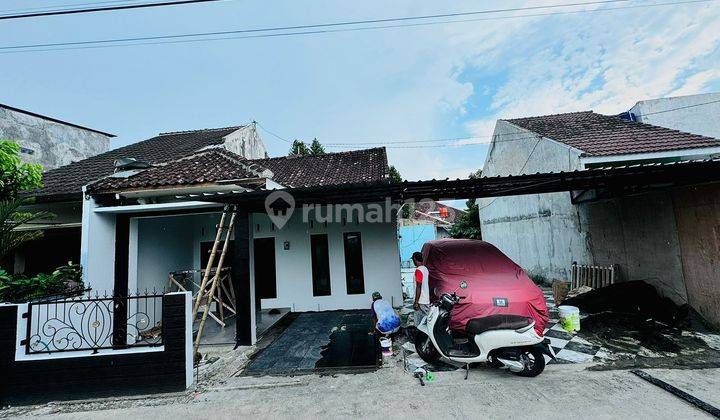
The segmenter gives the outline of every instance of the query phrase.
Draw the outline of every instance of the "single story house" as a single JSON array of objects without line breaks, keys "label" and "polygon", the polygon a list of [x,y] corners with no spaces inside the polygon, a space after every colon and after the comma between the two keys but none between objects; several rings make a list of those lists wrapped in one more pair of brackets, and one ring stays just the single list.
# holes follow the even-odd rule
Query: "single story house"
[{"label": "single story house", "polygon": [[[217,145],[200,150],[188,150],[182,155],[148,165],[133,164],[85,186],[83,199],[81,260],[86,283],[95,290],[117,294],[129,290],[162,289],[167,286],[169,272],[204,268],[223,208],[213,198],[231,194],[239,199],[261,192],[277,191],[280,200],[264,202],[264,206],[237,205],[230,255],[224,265],[230,266],[238,311],[236,318],[238,344],[250,344],[256,341],[256,312],[263,308],[288,308],[294,311],[314,311],[368,308],[374,291],[378,291],[389,301],[398,302],[402,299],[396,229],[397,208],[392,208],[380,217],[371,217],[373,203],[357,204],[351,201],[335,206],[294,206],[292,194],[295,188],[324,187],[326,191],[360,183],[390,183],[386,153],[383,148],[320,155],[249,159]],[[322,194],[315,202],[322,203]]]},{"label": "single story house", "polygon": [[80,249],[83,199],[83,186],[116,172],[116,164],[123,159],[134,159],[151,164],[174,159],[210,147],[221,147],[246,158],[253,159],[266,157],[265,147],[253,124],[237,126],[187,131],[162,133],[152,138],[108,151],[105,144],[104,152],[84,158],[43,173],[43,188],[31,193],[35,200],[35,204],[27,208],[34,211],[49,211],[55,217],[37,221],[23,229],[35,229],[45,231],[42,239],[25,244],[16,251],[12,261],[9,265],[11,272],[28,274],[47,273],[70,261],[78,262],[80,258]]},{"label": "single story house", "polygon": [[[643,187],[621,192],[606,188],[478,199],[480,219],[484,239],[498,246],[501,250],[531,273],[550,279],[569,280],[571,263],[594,265],[617,265],[624,280],[643,280],[653,285],[663,294],[678,303],[689,303],[711,322],[720,325],[717,303],[720,299],[720,287],[717,282],[720,256],[716,233],[720,214],[720,188],[716,182],[701,185],[679,186],[647,192]],[[483,170],[483,179],[513,175],[553,173],[558,180],[579,170],[643,166],[643,171],[651,172],[652,165],[668,164],[717,157],[720,153],[720,140],[589,111],[504,120],[498,120]],[[663,187],[650,179],[644,179],[644,186]]]}]

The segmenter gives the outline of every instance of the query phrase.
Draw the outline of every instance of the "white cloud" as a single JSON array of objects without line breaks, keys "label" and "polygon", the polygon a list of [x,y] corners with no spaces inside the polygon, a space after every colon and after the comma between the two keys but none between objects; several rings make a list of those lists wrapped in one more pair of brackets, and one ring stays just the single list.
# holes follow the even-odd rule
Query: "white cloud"
[{"label": "white cloud", "polygon": [[[675,94],[699,93],[705,85],[720,77],[720,71],[699,67],[697,61],[718,50],[720,35],[716,25],[720,15],[720,9],[713,5],[695,6],[609,12],[548,18],[540,25],[525,27],[509,36],[499,47],[511,51],[497,59],[506,59],[507,80],[493,93],[492,115],[467,123],[466,128],[474,134],[484,133],[496,118],[546,114],[593,109],[599,112],[616,113],[627,109],[639,100]],[[712,60],[705,65],[717,66],[717,60]],[[478,59],[470,59],[469,65],[477,65]],[[484,64],[479,70],[490,65]]]},{"label": "white cloud", "polygon": [[[712,4],[636,9],[522,19],[487,21],[444,26],[445,37],[422,38],[429,71],[424,71],[423,100],[431,100],[434,104],[423,109],[422,115],[452,113],[462,119],[477,95],[490,96],[490,107],[485,113],[464,123],[465,130],[472,136],[486,137],[493,132],[496,119],[587,110],[611,114],[626,110],[639,100],[674,95],[701,93],[708,84],[719,79],[718,59],[720,8]],[[472,160],[458,158],[478,151],[472,145],[462,148],[431,149],[402,150],[390,154],[407,178],[421,178],[465,176],[482,165],[484,155]],[[503,75],[498,84],[468,86],[463,80],[486,73]],[[461,140],[452,144],[460,144],[488,142],[490,138]],[[512,5],[533,5],[532,1]]]}]

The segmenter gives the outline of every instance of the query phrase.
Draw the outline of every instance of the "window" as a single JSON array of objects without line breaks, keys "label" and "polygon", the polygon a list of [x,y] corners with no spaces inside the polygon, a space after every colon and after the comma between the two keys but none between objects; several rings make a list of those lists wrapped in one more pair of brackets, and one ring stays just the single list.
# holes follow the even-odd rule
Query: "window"
[{"label": "window", "polygon": [[329,264],[328,241],[328,237],[325,233],[318,235],[311,235],[311,256],[312,270],[313,292],[313,296],[329,296],[331,293]]},{"label": "window", "polygon": [[344,244],[345,264],[346,278],[347,294],[365,294],[362,254],[362,247],[361,234],[358,232],[348,232],[344,234]]}]

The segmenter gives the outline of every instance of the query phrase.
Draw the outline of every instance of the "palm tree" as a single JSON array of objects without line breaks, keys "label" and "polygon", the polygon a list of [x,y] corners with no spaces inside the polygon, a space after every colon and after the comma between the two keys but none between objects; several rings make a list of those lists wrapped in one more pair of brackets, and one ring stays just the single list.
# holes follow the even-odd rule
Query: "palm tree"
[{"label": "palm tree", "polygon": [[0,202],[0,261],[13,251],[25,243],[42,237],[43,232],[40,230],[18,230],[17,228],[36,220],[53,216],[48,212],[31,212],[19,211],[22,206],[30,204],[31,200],[20,198],[10,198]]}]

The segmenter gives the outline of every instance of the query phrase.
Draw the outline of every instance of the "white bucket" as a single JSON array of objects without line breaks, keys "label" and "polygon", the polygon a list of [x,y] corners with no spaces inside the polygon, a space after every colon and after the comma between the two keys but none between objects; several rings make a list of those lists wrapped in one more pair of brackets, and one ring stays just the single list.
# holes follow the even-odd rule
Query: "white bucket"
[{"label": "white bucket", "polygon": [[558,311],[560,320],[560,324],[566,331],[571,332],[575,332],[580,331],[580,312],[578,307],[562,305],[558,307]]},{"label": "white bucket", "polygon": [[392,355],[392,342],[391,338],[390,338],[384,337],[386,338],[380,338],[380,343],[381,349],[383,356],[388,356]]}]

